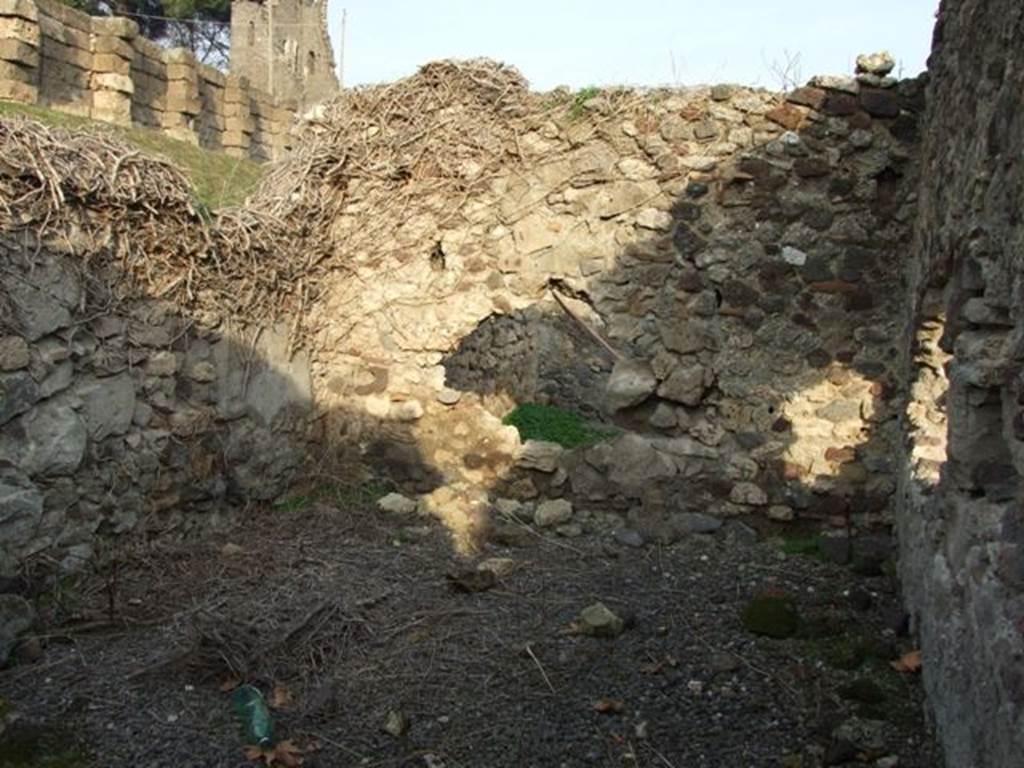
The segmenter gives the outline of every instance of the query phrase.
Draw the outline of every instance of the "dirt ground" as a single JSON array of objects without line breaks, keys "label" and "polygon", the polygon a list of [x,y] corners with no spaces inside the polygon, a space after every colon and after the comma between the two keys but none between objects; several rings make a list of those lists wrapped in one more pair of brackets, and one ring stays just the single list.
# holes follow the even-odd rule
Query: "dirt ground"
[{"label": "dirt ground", "polygon": [[[436,768],[523,766],[808,767],[823,763],[931,768],[940,765],[924,721],[920,679],[888,666],[914,643],[898,634],[899,603],[890,577],[857,575],[853,569],[802,555],[784,555],[775,540],[751,541],[751,529],[728,525],[714,535],[692,535],[671,546],[628,547],[601,533],[568,540],[525,530],[523,547],[488,546],[478,557],[512,557],[515,569],[484,592],[460,592],[447,574],[477,562],[455,556],[445,529],[432,521],[382,514],[367,503],[343,509],[316,503],[299,508],[263,510],[202,539],[162,537],[107,553],[94,573],[52,585],[35,595],[44,621],[37,644],[0,675],[9,726],[0,740],[1,766],[251,766],[227,688],[244,679],[274,698],[277,735],[303,750],[304,766],[421,766]],[[749,599],[760,594],[789,594],[800,612],[801,628],[795,637],[779,640],[750,633],[740,619]],[[627,621],[618,637],[593,637],[575,631],[580,611],[598,600]]]}]

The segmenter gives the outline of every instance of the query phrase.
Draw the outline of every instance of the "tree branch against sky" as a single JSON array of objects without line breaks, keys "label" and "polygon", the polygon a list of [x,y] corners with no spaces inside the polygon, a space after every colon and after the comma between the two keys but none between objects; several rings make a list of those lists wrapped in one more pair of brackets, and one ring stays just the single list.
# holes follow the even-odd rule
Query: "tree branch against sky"
[{"label": "tree branch against sky", "polygon": [[66,4],[93,15],[125,16],[138,23],[141,35],[169,46],[184,47],[192,51],[200,62],[220,67],[227,66],[229,47],[230,0],[61,0]]}]

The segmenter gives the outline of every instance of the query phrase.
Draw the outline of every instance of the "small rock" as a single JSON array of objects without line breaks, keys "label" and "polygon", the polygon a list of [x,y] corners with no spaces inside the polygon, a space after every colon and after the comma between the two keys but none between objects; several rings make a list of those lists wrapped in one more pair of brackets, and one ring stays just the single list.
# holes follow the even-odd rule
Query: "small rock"
[{"label": "small rock", "polygon": [[585,634],[601,637],[615,637],[621,634],[625,627],[625,622],[602,603],[597,602],[584,609],[580,615],[581,631]]},{"label": "small rock", "polygon": [[384,731],[396,738],[398,738],[405,734],[408,729],[409,723],[408,717],[405,714],[395,710],[389,711],[383,727]]},{"label": "small rock", "polygon": [[710,93],[711,99],[720,102],[729,100],[734,92],[733,86],[725,84],[712,86]]},{"label": "small rock", "polygon": [[835,741],[845,741],[854,745],[858,750],[881,751],[885,745],[885,738],[884,733],[885,723],[881,721],[864,719],[859,717],[852,717],[840,725],[833,731],[832,736]]},{"label": "small rock", "polygon": [[572,519],[573,509],[571,502],[563,499],[555,499],[541,502],[537,507],[534,513],[534,523],[539,527],[546,528],[569,522]]},{"label": "small rock", "polygon": [[559,460],[565,450],[559,443],[537,440],[529,440],[524,444],[520,454],[516,461],[516,466],[523,468],[535,470],[546,473],[554,473],[558,467]]},{"label": "small rock", "polygon": [[687,185],[685,192],[686,196],[692,199],[696,199],[704,196],[708,193],[710,188],[708,184],[701,182],[692,182]]},{"label": "small rock", "polygon": [[377,507],[382,511],[392,513],[405,515],[414,513],[417,509],[417,501],[409,498],[398,493],[393,493],[388,494],[377,501]]},{"label": "small rock", "polygon": [[22,336],[5,336],[0,338],[0,371],[11,371],[20,369],[28,366],[30,359],[28,344]]},{"label": "small rock", "polygon": [[704,367],[698,363],[690,365],[683,365],[676,367],[660,385],[657,390],[659,396],[689,406],[699,405],[705,391],[706,372]]},{"label": "small rock", "polygon": [[225,557],[233,557],[242,554],[244,551],[243,547],[234,543],[226,543],[221,549],[221,555]]},{"label": "small rock", "polygon": [[494,510],[504,517],[524,521],[530,519],[529,508],[519,500],[506,498],[498,498],[493,502]]},{"label": "small rock", "polygon": [[176,372],[178,368],[178,364],[176,356],[173,352],[165,351],[153,352],[146,365],[146,372],[152,376],[162,377],[173,376]]},{"label": "small rock", "polygon": [[767,515],[769,519],[784,522],[795,520],[795,512],[791,507],[784,505],[773,505],[768,508]]},{"label": "small rock", "polygon": [[752,483],[748,482],[740,482],[735,485],[730,492],[730,499],[733,503],[754,506],[765,506],[768,502],[768,497],[764,490]]},{"label": "small rock", "polygon": [[806,264],[807,258],[807,254],[800,250],[791,246],[784,246],[781,250],[781,254],[784,261],[789,264],[796,266],[802,266]]},{"label": "small rock", "polygon": [[555,530],[558,535],[567,538],[578,538],[583,534],[583,530],[582,526],[576,523],[568,523],[557,526]]},{"label": "small rock", "polygon": [[496,577],[501,578],[508,575],[515,570],[516,562],[513,558],[497,557],[491,557],[480,562],[477,566],[477,570],[492,572]]},{"label": "small rock", "polygon": [[757,597],[750,601],[743,611],[742,622],[745,629],[752,633],[778,639],[783,639],[791,637],[796,633],[799,625],[799,618],[794,601],[790,597],[770,595]]},{"label": "small rock", "polygon": [[828,90],[844,92],[855,95],[859,93],[859,84],[853,77],[824,75],[812,78],[809,84],[813,87]]},{"label": "small rock", "polygon": [[510,484],[508,488],[508,492],[512,497],[523,500],[536,498],[539,494],[537,488],[529,477],[520,477]]},{"label": "small rock", "polygon": [[641,228],[657,231],[667,231],[672,228],[673,222],[672,216],[667,212],[652,208],[647,208],[642,210],[637,214],[636,221],[637,226]]},{"label": "small rock", "polygon": [[206,361],[197,361],[189,370],[189,375],[193,380],[203,383],[209,383],[216,380],[216,368],[213,363]]},{"label": "small rock", "polygon": [[869,54],[863,54],[856,57],[856,73],[866,73],[883,77],[889,74],[895,67],[896,62],[892,54],[886,51]]},{"label": "small rock", "polygon": [[406,422],[415,421],[421,418],[424,414],[424,409],[421,403],[415,399],[411,399],[395,403],[391,407],[389,416],[398,421]]},{"label": "small rock", "polygon": [[4,424],[32,407],[39,400],[39,391],[38,386],[32,376],[27,372],[18,372],[0,375],[0,425]]},{"label": "small rock", "polygon": [[876,768],[897,768],[900,762],[898,757],[894,755],[890,755],[878,759],[875,763]]},{"label": "small rock", "polygon": [[652,414],[648,419],[648,423],[655,427],[666,429],[677,427],[679,421],[675,408],[667,403],[659,403]]},{"label": "small rock", "polygon": [[637,548],[644,546],[644,538],[639,532],[633,529],[620,528],[614,531],[613,536],[617,542],[626,546]]},{"label": "small rock", "polygon": [[461,399],[463,393],[450,387],[445,387],[437,394],[436,398],[441,404],[451,406],[457,404]]},{"label": "small rock", "polygon": [[609,407],[616,411],[626,409],[642,402],[653,394],[658,385],[658,380],[651,368],[645,363],[629,360],[620,360],[615,363],[606,385],[606,396]]}]

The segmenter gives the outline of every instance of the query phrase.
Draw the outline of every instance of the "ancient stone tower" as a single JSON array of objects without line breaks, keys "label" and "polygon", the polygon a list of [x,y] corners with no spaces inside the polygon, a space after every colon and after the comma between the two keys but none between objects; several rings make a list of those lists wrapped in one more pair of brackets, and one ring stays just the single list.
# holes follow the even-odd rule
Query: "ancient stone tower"
[{"label": "ancient stone tower", "polygon": [[301,110],[332,96],[339,88],[332,48],[327,32],[327,0],[233,0],[231,19],[231,73],[247,78],[252,85],[274,96],[278,103]]}]

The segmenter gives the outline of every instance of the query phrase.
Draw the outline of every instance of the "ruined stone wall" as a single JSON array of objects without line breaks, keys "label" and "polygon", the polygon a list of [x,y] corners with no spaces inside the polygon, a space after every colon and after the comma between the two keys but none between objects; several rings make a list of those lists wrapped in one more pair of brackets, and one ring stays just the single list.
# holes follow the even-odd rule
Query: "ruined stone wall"
[{"label": "ruined stone wall", "polygon": [[39,552],[73,570],[89,560],[98,537],[144,528],[148,531],[184,531],[196,523],[213,524],[235,503],[272,499],[286,491],[305,455],[306,430],[312,401],[307,357],[290,353],[286,327],[238,328],[210,315],[190,315],[164,301],[142,297],[129,300],[120,294],[121,276],[111,267],[82,270],[83,252],[91,253],[60,237],[42,247],[26,234],[0,236],[0,263],[4,264],[3,293],[12,312],[9,328],[0,332],[0,575],[11,575],[25,559]]},{"label": "ruined stone wall", "polygon": [[[318,341],[315,384],[320,397],[350,412],[410,423],[424,457],[454,485],[511,480],[507,443],[492,426],[490,443],[450,427],[482,411],[478,425],[503,416],[517,402],[548,402],[580,412],[622,431],[609,442],[543,459],[527,450],[528,486],[506,483],[512,490],[571,498],[584,507],[629,510],[639,501],[670,510],[827,520],[841,527],[886,521],[896,482],[892,456],[898,445],[902,284],[915,209],[917,117],[923,103],[921,82],[864,73],[855,77],[820,78],[786,96],[731,86],[594,99],[524,119],[505,169],[479,182],[479,167],[466,160],[463,200],[433,199],[426,184],[421,205],[392,223],[383,259],[352,247],[369,216],[362,189],[355,188],[332,233],[349,267],[317,309],[326,330]],[[552,290],[588,325],[606,338],[622,362],[596,342],[553,301]]]},{"label": "ruined stone wall", "polygon": [[246,78],[257,88],[300,112],[336,94],[339,89],[332,47],[327,32],[327,0],[237,0],[232,4],[231,53],[231,68],[233,73]]},{"label": "ruined stone wall", "polygon": [[254,159],[277,159],[287,147],[295,109],[283,106],[240,76],[227,76],[213,68],[201,64],[185,49],[166,49],[139,35],[136,24],[128,19],[91,17],[52,0],[0,0],[0,98],[45,106],[81,116],[125,126],[137,125],[159,130],[178,139]]},{"label": "ruined stone wall", "polygon": [[940,9],[932,57],[916,238],[908,274],[911,291],[907,376],[912,384],[907,420],[908,460],[903,470],[899,520],[902,580],[924,653],[924,677],[950,766],[994,768],[1019,764],[1024,753],[1024,425],[1024,345],[1024,118],[1020,109],[1024,83],[1024,7],[1014,0],[946,0]]}]

